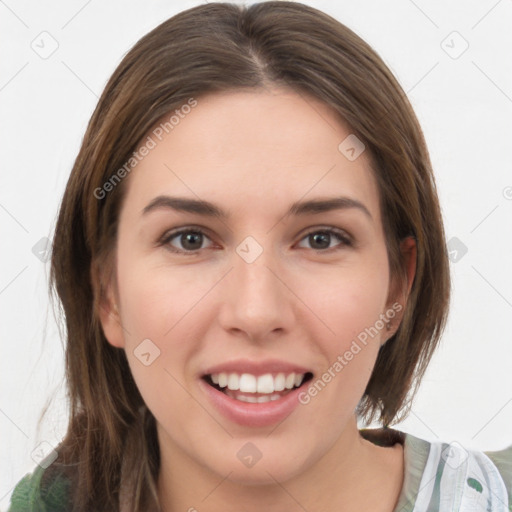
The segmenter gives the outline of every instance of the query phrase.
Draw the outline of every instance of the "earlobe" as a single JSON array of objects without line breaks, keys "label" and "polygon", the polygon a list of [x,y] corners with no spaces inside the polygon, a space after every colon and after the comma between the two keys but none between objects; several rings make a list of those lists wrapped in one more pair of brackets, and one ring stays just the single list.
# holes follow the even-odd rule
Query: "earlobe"
[{"label": "earlobe", "polygon": [[403,276],[406,281],[398,276],[393,276],[392,283],[391,292],[388,303],[390,306],[398,301],[404,309],[413,284],[416,271],[416,262],[417,252],[415,239],[412,237],[407,237],[400,242],[400,249],[403,268]]},{"label": "earlobe", "polygon": [[124,348],[125,343],[123,334],[123,330],[121,322],[121,317],[116,303],[113,299],[112,294],[108,293],[106,298],[100,300],[98,311],[100,321],[106,340],[113,346],[119,348]]},{"label": "earlobe", "polygon": [[416,243],[414,237],[407,237],[401,241],[400,248],[404,269],[404,276],[407,282],[405,283],[395,276],[391,287],[392,291],[388,299],[387,307],[393,309],[398,314],[393,316],[393,320],[390,320],[387,330],[388,334],[387,339],[393,336],[397,331],[401,321],[414,280],[416,271],[417,249]]},{"label": "earlobe", "polygon": [[412,286],[416,272],[417,254],[417,248],[416,243],[414,238],[410,236],[401,241],[400,247],[405,267],[407,279],[407,287],[406,298],[409,296]]},{"label": "earlobe", "polygon": [[104,282],[105,274],[100,273],[97,266],[93,265],[91,268],[91,276],[94,288],[95,302],[95,313],[98,317],[105,337],[109,344],[118,348],[124,348],[125,343],[118,304],[114,290],[113,276],[110,274],[109,282],[105,286]]}]

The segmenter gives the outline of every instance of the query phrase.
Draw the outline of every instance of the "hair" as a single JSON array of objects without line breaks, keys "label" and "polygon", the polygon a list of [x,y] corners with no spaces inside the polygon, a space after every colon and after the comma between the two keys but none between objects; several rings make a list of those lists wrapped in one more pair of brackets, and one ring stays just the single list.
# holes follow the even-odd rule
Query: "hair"
[{"label": "hair", "polygon": [[119,215],[130,177],[126,177],[98,200],[96,192],[129,160],[151,128],[165,116],[194,98],[217,92],[283,87],[326,103],[366,146],[378,189],[391,276],[406,276],[399,243],[406,237],[413,237],[417,246],[416,273],[399,328],[381,349],[357,411],[367,422],[377,418],[385,427],[409,414],[411,401],[444,329],[448,310],[450,289],[449,268],[442,218],[431,164],[421,128],[403,89],[376,52],[350,29],[323,12],[298,2],[272,1],[245,6],[227,3],[202,4],[171,17],[140,39],[124,57],[107,84],[91,118],[65,190],[55,228],[49,287],[58,294],[65,316],[67,343],[65,360],[71,416],[55,467],[67,473],[73,482],[73,511],[118,510],[124,474],[130,478],[129,510],[159,510],[156,486],[159,468],[159,453],[154,416],[148,411],[132,377],[124,350],[112,347],[104,336],[98,314],[108,285],[115,273],[116,242]]}]

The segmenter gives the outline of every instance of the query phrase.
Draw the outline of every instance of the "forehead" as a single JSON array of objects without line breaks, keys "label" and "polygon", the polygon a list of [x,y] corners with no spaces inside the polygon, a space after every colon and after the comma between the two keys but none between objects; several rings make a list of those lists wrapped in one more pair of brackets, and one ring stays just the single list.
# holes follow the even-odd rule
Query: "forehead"
[{"label": "forehead", "polygon": [[201,198],[220,204],[230,204],[226,209],[240,213],[256,208],[261,215],[271,214],[271,209],[288,206],[299,199],[340,195],[351,197],[365,203],[374,218],[378,218],[378,190],[370,165],[370,159],[365,150],[357,159],[347,158],[346,141],[352,142],[354,136],[350,129],[330,107],[310,96],[283,89],[277,89],[270,91],[240,91],[219,93],[198,97],[196,106],[175,117],[172,125],[158,125],[148,134],[154,146],[131,173],[126,203],[140,211],[157,195],[165,194]]}]

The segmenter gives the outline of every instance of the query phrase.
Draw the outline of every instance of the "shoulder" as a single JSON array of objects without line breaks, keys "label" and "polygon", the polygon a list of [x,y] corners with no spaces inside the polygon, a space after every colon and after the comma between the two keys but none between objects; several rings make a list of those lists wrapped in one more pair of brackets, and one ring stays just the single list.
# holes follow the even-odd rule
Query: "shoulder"
[{"label": "shoulder", "polygon": [[467,449],[457,442],[447,442],[439,440],[429,441],[398,430],[388,429],[365,429],[360,432],[364,437],[382,446],[391,446],[397,442],[403,444],[404,454],[404,479],[402,489],[394,512],[414,512],[426,510],[445,511],[478,511],[508,512],[512,511],[512,445],[502,450],[485,452]]},{"label": "shoulder", "polygon": [[9,512],[64,512],[69,509],[70,482],[61,473],[39,466],[33,472],[26,475],[18,482],[12,494]]},{"label": "shoulder", "polygon": [[495,465],[504,481],[508,494],[509,506],[512,510],[512,444],[504,449],[496,451],[486,451],[485,454],[492,462]]},{"label": "shoulder", "polygon": [[415,510],[463,510],[509,512],[512,508],[512,445],[502,450],[489,452],[468,449],[457,442],[429,441],[406,434],[404,448],[405,469],[408,474],[404,481],[406,502],[412,502]]}]

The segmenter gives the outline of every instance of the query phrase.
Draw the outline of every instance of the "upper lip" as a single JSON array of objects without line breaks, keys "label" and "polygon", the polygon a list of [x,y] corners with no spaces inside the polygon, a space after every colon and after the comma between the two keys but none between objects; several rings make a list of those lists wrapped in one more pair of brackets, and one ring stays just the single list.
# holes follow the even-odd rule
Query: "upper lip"
[{"label": "upper lip", "polygon": [[301,375],[312,371],[300,365],[275,359],[270,359],[258,361],[243,359],[238,359],[214,365],[202,372],[201,376],[222,373],[234,373],[241,374],[246,373],[258,376],[270,373],[279,373],[290,374],[293,373]]}]

